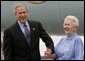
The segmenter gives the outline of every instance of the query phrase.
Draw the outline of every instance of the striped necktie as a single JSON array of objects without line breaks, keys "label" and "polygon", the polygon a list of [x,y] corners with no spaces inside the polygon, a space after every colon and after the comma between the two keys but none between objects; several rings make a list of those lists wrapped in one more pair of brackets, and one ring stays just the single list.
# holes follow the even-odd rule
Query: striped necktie
[{"label": "striped necktie", "polygon": [[28,29],[26,24],[23,25],[25,33],[25,37],[29,45],[30,45],[30,33],[29,29]]}]

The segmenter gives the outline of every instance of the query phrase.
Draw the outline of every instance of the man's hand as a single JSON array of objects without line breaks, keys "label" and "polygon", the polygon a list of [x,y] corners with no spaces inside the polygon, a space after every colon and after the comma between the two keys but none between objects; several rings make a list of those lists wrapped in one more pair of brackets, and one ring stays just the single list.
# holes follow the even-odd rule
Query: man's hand
[{"label": "man's hand", "polygon": [[51,52],[52,54],[52,50],[48,48],[47,49],[44,54],[44,57],[49,58],[53,57],[52,56]]}]

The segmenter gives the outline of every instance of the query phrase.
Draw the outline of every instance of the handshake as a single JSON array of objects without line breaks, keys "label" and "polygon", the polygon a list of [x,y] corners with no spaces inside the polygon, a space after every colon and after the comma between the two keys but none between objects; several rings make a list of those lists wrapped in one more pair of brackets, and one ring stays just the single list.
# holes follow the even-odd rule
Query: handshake
[{"label": "handshake", "polygon": [[55,58],[55,54],[52,54],[52,50],[48,48],[47,49],[44,54],[44,59],[54,59]]}]

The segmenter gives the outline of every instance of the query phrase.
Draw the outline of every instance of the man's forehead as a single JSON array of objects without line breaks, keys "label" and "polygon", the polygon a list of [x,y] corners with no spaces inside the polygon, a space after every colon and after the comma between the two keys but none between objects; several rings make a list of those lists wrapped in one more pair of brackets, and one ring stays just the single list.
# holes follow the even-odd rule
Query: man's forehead
[{"label": "man's forehead", "polygon": [[15,10],[21,10],[22,9],[26,10],[26,7],[22,6],[19,7]]}]

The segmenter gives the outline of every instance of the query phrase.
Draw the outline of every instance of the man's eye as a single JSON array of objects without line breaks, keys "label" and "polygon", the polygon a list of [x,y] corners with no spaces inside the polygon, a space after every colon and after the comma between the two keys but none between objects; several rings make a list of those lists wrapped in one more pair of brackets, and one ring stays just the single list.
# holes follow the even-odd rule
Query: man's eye
[{"label": "man's eye", "polygon": [[25,13],[27,12],[22,12]]},{"label": "man's eye", "polygon": [[21,12],[18,14],[23,14]]}]

